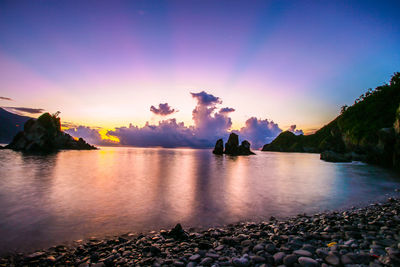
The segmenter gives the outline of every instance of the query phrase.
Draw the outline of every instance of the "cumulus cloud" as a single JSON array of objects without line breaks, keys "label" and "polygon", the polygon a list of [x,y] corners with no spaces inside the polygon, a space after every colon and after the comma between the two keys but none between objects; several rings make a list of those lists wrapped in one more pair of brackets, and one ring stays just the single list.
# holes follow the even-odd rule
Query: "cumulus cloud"
[{"label": "cumulus cloud", "polygon": [[159,115],[164,116],[169,115],[177,111],[171,107],[168,103],[160,103],[156,109],[156,107],[152,105],[150,108],[150,111],[157,115]]},{"label": "cumulus cloud", "polygon": [[0,96],[0,100],[14,101],[13,100],[13,99],[6,97],[4,97]]},{"label": "cumulus cloud", "polygon": [[279,135],[282,131],[277,124],[272,121],[259,119],[255,117],[250,117],[246,122],[244,127],[243,127],[237,132],[241,138],[241,139],[245,139],[249,141],[254,148],[260,148],[264,145],[271,142],[275,137]]},{"label": "cumulus cloud", "polygon": [[111,135],[117,137],[122,145],[127,145],[147,147],[159,146],[164,147],[194,147],[201,148],[212,147],[217,139],[223,137],[227,137],[230,128],[232,124],[231,119],[226,115],[234,109],[216,111],[217,105],[223,102],[218,98],[203,91],[199,93],[191,93],[192,97],[197,100],[197,104],[192,113],[192,117],[194,122],[194,126],[185,126],[183,122],[179,123],[174,119],[160,121],[157,125],[152,125],[148,123],[143,127],[139,127],[131,125],[128,127],[120,127],[108,132]]},{"label": "cumulus cloud", "polygon": [[[174,119],[163,120],[155,124],[146,123],[142,128],[131,124],[127,127],[119,127],[112,131],[108,131],[108,135],[116,137],[120,140],[120,144],[125,145],[147,147],[182,147],[205,148],[213,147],[217,139],[222,138],[226,141],[231,130],[232,122],[229,114],[236,110],[228,107],[221,108],[217,106],[223,103],[220,98],[204,91],[197,93],[191,93],[192,97],[198,101],[192,112],[193,126],[185,126],[183,122],[178,122]],[[251,117],[246,122],[244,127],[235,132],[239,134],[241,140],[248,140],[254,149],[261,148],[264,144],[269,143],[282,131],[277,124],[272,121],[265,119],[258,119],[255,117]],[[159,108],[153,108],[158,110],[163,108],[159,104]],[[293,130],[297,132],[301,132],[294,127]]]},{"label": "cumulus cloud", "polygon": [[156,125],[151,125],[148,123],[143,127],[138,127],[131,124],[127,127],[120,127],[108,132],[110,135],[118,137],[122,145],[127,145],[145,147],[154,147],[158,146],[171,148],[176,147],[209,147],[209,143],[203,140],[200,140],[195,136],[193,127],[186,127],[183,122],[177,124],[176,119],[171,119],[167,120],[161,121]]},{"label": "cumulus cloud", "polygon": [[212,139],[219,138],[226,135],[232,124],[231,118],[227,116],[227,112],[220,112],[222,111],[215,112],[217,104],[221,104],[222,102],[219,98],[207,93],[203,91],[199,93],[191,93],[192,97],[197,100],[197,104],[192,113],[192,117],[194,122],[195,130],[195,136],[200,139]]},{"label": "cumulus cloud", "polygon": [[219,97],[216,97],[211,94],[209,94],[204,91],[203,91],[199,93],[191,93],[192,97],[196,99],[197,99],[199,105],[207,106],[212,105],[218,104],[222,103],[222,102]]},{"label": "cumulus cloud", "polygon": [[288,130],[296,135],[302,135],[304,134],[302,130],[301,129],[297,130],[296,127],[297,129],[296,125],[291,125],[289,129]]},{"label": "cumulus cloud", "polygon": [[4,107],[7,109],[13,112],[20,113],[24,113],[35,114],[42,113],[46,110],[39,108],[35,108],[19,107]]},{"label": "cumulus cloud", "polygon": [[96,127],[78,126],[77,127],[71,128],[64,131],[74,137],[78,138],[82,138],[87,142],[91,144],[98,145],[115,145],[116,143],[109,140],[103,139],[102,138],[99,132],[99,128]]}]

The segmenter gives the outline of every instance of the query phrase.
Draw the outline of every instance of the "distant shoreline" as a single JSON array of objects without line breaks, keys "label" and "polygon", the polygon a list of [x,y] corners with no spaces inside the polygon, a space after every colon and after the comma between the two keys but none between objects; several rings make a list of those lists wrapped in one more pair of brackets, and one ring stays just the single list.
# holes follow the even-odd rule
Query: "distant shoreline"
[{"label": "distant shoreline", "polygon": [[100,239],[79,240],[67,246],[61,245],[29,254],[19,253],[10,254],[0,259],[0,265],[5,266],[13,264],[17,266],[24,265],[69,265],[92,264],[96,266],[112,266],[118,264],[150,265],[157,266],[165,265],[184,266],[193,266],[197,264],[208,266],[215,264],[222,266],[230,265],[237,266],[260,266],[265,263],[274,266],[283,264],[288,265],[297,263],[301,266],[320,266],[324,264],[334,265],[374,263],[392,265],[400,264],[400,254],[396,237],[397,233],[400,229],[400,218],[397,214],[400,210],[400,198],[389,197],[387,201],[366,205],[360,208],[353,208],[340,211],[330,211],[318,213],[311,215],[300,215],[284,219],[277,219],[273,217],[268,221],[258,223],[244,222],[217,227],[206,230],[194,229],[187,231],[177,229],[169,231],[152,231],[145,234],[128,234]]}]

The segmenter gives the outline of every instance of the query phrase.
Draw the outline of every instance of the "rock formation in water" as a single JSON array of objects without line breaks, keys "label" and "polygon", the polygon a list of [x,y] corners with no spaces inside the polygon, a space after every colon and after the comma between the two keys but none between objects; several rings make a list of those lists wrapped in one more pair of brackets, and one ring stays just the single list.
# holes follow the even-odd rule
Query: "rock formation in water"
[{"label": "rock formation in water", "polygon": [[320,159],[329,162],[351,162],[352,160],[352,158],[350,154],[339,153],[331,151],[325,151],[320,154]]},{"label": "rock formation in water", "polygon": [[339,116],[313,134],[309,135],[301,135],[297,136],[289,132],[283,132],[274,140],[269,144],[264,145],[262,151],[303,152],[321,153],[327,151],[332,151],[321,155],[321,159],[332,159],[332,152],[335,152],[337,157],[340,153],[344,157],[349,157],[353,160],[359,160],[388,167],[400,168],[400,73],[396,73],[392,76],[390,83],[378,87],[374,90],[370,90],[364,94],[350,107],[344,106]]},{"label": "rock formation in water", "polygon": [[230,155],[236,155],[238,154],[239,142],[239,138],[237,134],[233,133],[232,132],[229,136],[228,140],[225,145],[225,149],[224,153]]},{"label": "rock formation in water", "polygon": [[224,151],[223,140],[224,139],[218,139],[216,143],[215,148],[214,147],[213,153],[218,155],[222,155]]},{"label": "rock formation in water", "polygon": [[238,151],[239,155],[253,155],[256,153],[253,153],[250,149],[251,143],[246,140],[244,140],[238,148]]},{"label": "rock formation in water", "polygon": [[87,143],[81,138],[77,141],[71,136],[61,130],[60,118],[55,115],[50,115],[49,113],[45,113],[37,119],[29,119],[24,126],[24,130],[17,133],[10,144],[5,147],[6,148],[26,152],[53,152],[62,149],[85,150],[95,149],[97,148]]},{"label": "rock formation in water", "polygon": [[227,142],[225,145],[225,151],[223,145],[223,140],[221,139],[218,140],[213,151],[214,154],[220,155],[224,154],[236,156],[243,155],[252,155],[256,154],[254,153],[250,150],[250,143],[246,140],[244,140],[239,146],[239,138],[237,134],[233,133],[231,133]]}]

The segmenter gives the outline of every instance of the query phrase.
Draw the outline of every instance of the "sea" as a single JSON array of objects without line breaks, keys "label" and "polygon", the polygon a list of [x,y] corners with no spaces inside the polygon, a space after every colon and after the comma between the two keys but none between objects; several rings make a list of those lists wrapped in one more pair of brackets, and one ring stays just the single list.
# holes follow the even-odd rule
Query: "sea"
[{"label": "sea", "polygon": [[398,174],[390,170],[358,162],[346,163],[331,163],[320,160],[318,154],[267,152],[256,151],[256,155],[235,157],[214,155],[209,149],[182,149],[115,147],[100,147],[100,150],[82,151],[62,151],[47,155],[29,155],[9,150],[0,150],[0,253],[19,251],[32,251],[87,238],[99,238],[128,233],[137,233],[170,228],[180,222],[185,229],[215,227],[233,223],[248,221],[261,222],[271,217],[284,218],[301,214],[310,214],[332,210],[342,210],[384,200],[396,194],[395,189],[400,188],[400,178]]}]

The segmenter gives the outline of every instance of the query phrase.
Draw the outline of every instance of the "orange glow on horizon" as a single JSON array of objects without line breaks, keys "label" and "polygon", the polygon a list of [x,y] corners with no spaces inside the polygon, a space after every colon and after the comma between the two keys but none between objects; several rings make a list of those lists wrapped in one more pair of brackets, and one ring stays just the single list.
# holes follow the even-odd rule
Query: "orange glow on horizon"
[{"label": "orange glow on horizon", "polygon": [[99,130],[99,134],[100,134],[102,139],[105,140],[112,141],[110,142],[120,143],[120,141],[118,137],[110,135],[108,135],[108,131],[112,130],[110,129],[103,128]]}]

